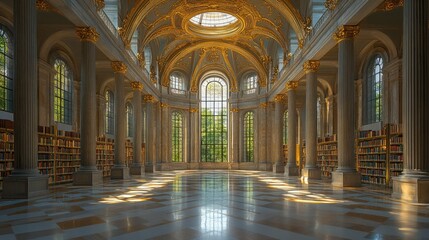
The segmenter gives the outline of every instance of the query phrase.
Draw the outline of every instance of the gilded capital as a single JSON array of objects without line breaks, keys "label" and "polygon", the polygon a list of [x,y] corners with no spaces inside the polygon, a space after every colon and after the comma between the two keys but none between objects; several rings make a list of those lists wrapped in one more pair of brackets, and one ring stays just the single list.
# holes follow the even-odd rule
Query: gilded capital
[{"label": "gilded capital", "polygon": [[298,86],[299,82],[298,84],[298,81],[288,81],[286,84],[286,89],[287,91],[291,90],[295,90]]},{"label": "gilded capital", "polygon": [[338,3],[338,0],[326,0],[324,4],[325,8],[326,8],[331,11],[333,11],[336,7]]},{"label": "gilded capital", "polygon": [[79,38],[83,41],[97,42],[99,38],[99,34],[94,27],[76,27],[76,32]]},{"label": "gilded capital", "polygon": [[143,84],[140,82],[136,81],[132,81],[130,84],[133,90],[138,91],[142,91],[143,89]]},{"label": "gilded capital", "polygon": [[191,108],[190,107],[189,112],[194,113],[198,112],[198,108]]},{"label": "gilded capital", "polygon": [[102,10],[105,6],[105,4],[104,0],[95,0],[96,7],[97,11],[98,11]]},{"label": "gilded capital", "polygon": [[275,96],[274,101],[276,102],[280,102],[284,100],[285,99],[285,95],[283,94],[279,94]]},{"label": "gilded capital", "polygon": [[36,8],[41,11],[48,12],[51,8],[51,6],[45,1],[47,0],[37,0],[36,3]]},{"label": "gilded capital", "polygon": [[160,103],[161,108],[167,108],[170,106],[166,103]]},{"label": "gilded capital", "polygon": [[237,108],[232,108],[231,107],[230,112],[236,113],[239,112],[239,109]]},{"label": "gilded capital", "polygon": [[154,103],[155,102],[155,98],[151,95],[144,95],[144,102],[149,103]]},{"label": "gilded capital", "polygon": [[360,29],[358,25],[345,25],[338,27],[337,31],[334,33],[333,37],[337,42],[341,42],[343,40],[353,38],[359,33]]},{"label": "gilded capital", "polygon": [[320,61],[316,60],[308,60],[310,61],[306,61],[303,65],[303,68],[306,73],[309,72],[315,72],[319,69],[320,65]]},{"label": "gilded capital", "polygon": [[267,108],[268,107],[268,103],[266,102],[267,103],[262,103],[258,106],[261,108]]},{"label": "gilded capital", "polygon": [[127,69],[127,67],[123,62],[119,61],[112,61],[111,64],[111,66],[114,72],[117,73],[124,73],[122,74],[126,73]]}]

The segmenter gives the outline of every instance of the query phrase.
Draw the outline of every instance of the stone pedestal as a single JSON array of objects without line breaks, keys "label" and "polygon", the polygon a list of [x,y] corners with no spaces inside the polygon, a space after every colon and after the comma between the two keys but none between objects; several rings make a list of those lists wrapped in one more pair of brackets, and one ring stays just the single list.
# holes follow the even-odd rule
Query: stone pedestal
[{"label": "stone pedestal", "polygon": [[275,163],[277,164],[273,164],[273,173],[284,173],[285,169],[285,166],[282,164],[281,164]]},{"label": "stone pedestal", "polygon": [[116,166],[111,169],[111,179],[120,179],[125,180],[130,178],[130,169],[128,167]]},{"label": "stone pedestal", "polygon": [[302,177],[305,182],[308,182],[310,180],[320,180],[321,178],[321,170],[318,168],[304,168],[302,171]]},{"label": "stone pedestal", "polygon": [[145,167],[141,165],[134,165],[130,167],[130,174],[133,175],[138,175],[140,176],[145,174]]},{"label": "stone pedestal", "polygon": [[416,203],[429,203],[429,176],[425,177],[415,176],[417,177],[409,176],[402,176],[398,177],[393,177],[393,192],[392,197],[399,199]]},{"label": "stone pedestal", "polygon": [[292,166],[286,165],[284,168],[284,175],[287,176],[299,176],[299,170],[296,166]]},{"label": "stone pedestal", "polygon": [[103,174],[102,171],[94,170],[79,170],[73,174],[73,185],[78,186],[92,186],[97,185],[102,183]]},{"label": "stone pedestal", "polygon": [[27,176],[11,175],[3,179],[3,184],[2,199],[27,199],[35,197],[42,196],[48,194],[48,176],[39,175],[33,176]]},{"label": "stone pedestal", "polygon": [[361,177],[360,173],[356,172],[341,172],[336,171],[332,172],[332,185],[338,187],[357,187],[361,185]]}]

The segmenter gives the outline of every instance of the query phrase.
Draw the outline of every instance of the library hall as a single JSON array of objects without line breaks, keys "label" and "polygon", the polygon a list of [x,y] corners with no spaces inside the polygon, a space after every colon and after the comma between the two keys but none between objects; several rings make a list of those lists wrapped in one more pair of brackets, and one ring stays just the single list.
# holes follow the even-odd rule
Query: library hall
[{"label": "library hall", "polygon": [[0,240],[14,240],[185,239],[255,240],[270,239],[327,239],[412,240],[429,239],[429,0],[0,0]]}]

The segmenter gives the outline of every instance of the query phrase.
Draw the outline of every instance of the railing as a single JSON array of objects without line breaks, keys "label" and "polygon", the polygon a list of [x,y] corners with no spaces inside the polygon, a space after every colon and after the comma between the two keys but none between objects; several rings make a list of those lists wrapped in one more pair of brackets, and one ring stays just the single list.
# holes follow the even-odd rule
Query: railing
[{"label": "railing", "polygon": [[111,21],[110,19],[104,11],[105,10],[100,10],[99,9],[98,14],[103,21],[111,32],[112,32],[117,39],[120,40],[119,34],[117,29]]}]

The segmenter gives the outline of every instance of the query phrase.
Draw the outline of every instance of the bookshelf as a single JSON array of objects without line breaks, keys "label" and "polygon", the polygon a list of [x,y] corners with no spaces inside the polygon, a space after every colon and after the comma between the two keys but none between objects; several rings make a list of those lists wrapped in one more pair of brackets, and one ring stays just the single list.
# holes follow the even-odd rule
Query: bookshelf
[{"label": "bookshelf", "polygon": [[389,125],[388,146],[388,161],[389,173],[387,179],[389,186],[392,186],[392,177],[399,176],[403,169],[403,144],[402,126],[400,125]]},{"label": "bookshelf", "polygon": [[332,176],[332,172],[335,171],[338,166],[337,139],[336,134],[321,139],[320,140],[317,147],[317,165],[321,168],[322,176],[327,178],[331,178]]},{"label": "bookshelf", "polygon": [[0,121],[0,138],[1,136],[0,143],[0,186],[2,189],[3,178],[9,175],[13,169],[14,153],[14,143],[13,126],[13,122],[9,121],[3,121]]},{"label": "bookshelf", "polygon": [[77,171],[81,165],[80,160],[80,137],[79,133],[57,130],[56,138],[55,161],[55,183],[73,182],[73,173]]},{"label": "bookshelf", "polygon": [[55,183],[55,136],[53,127],[43,127],[39,126],[38,131],[38,168],[40,173],[49,176],[49,184]]},{"label": "bookshelf", "polygon": [[97,137],[96,152],[96,163],[98,170],[102,170],[103,172],[103,177],[109,177],[111,174],[111,168],[113,167],[114,163],[114,141],[115,140],[104,137],[99,137],[98,139]]}]

